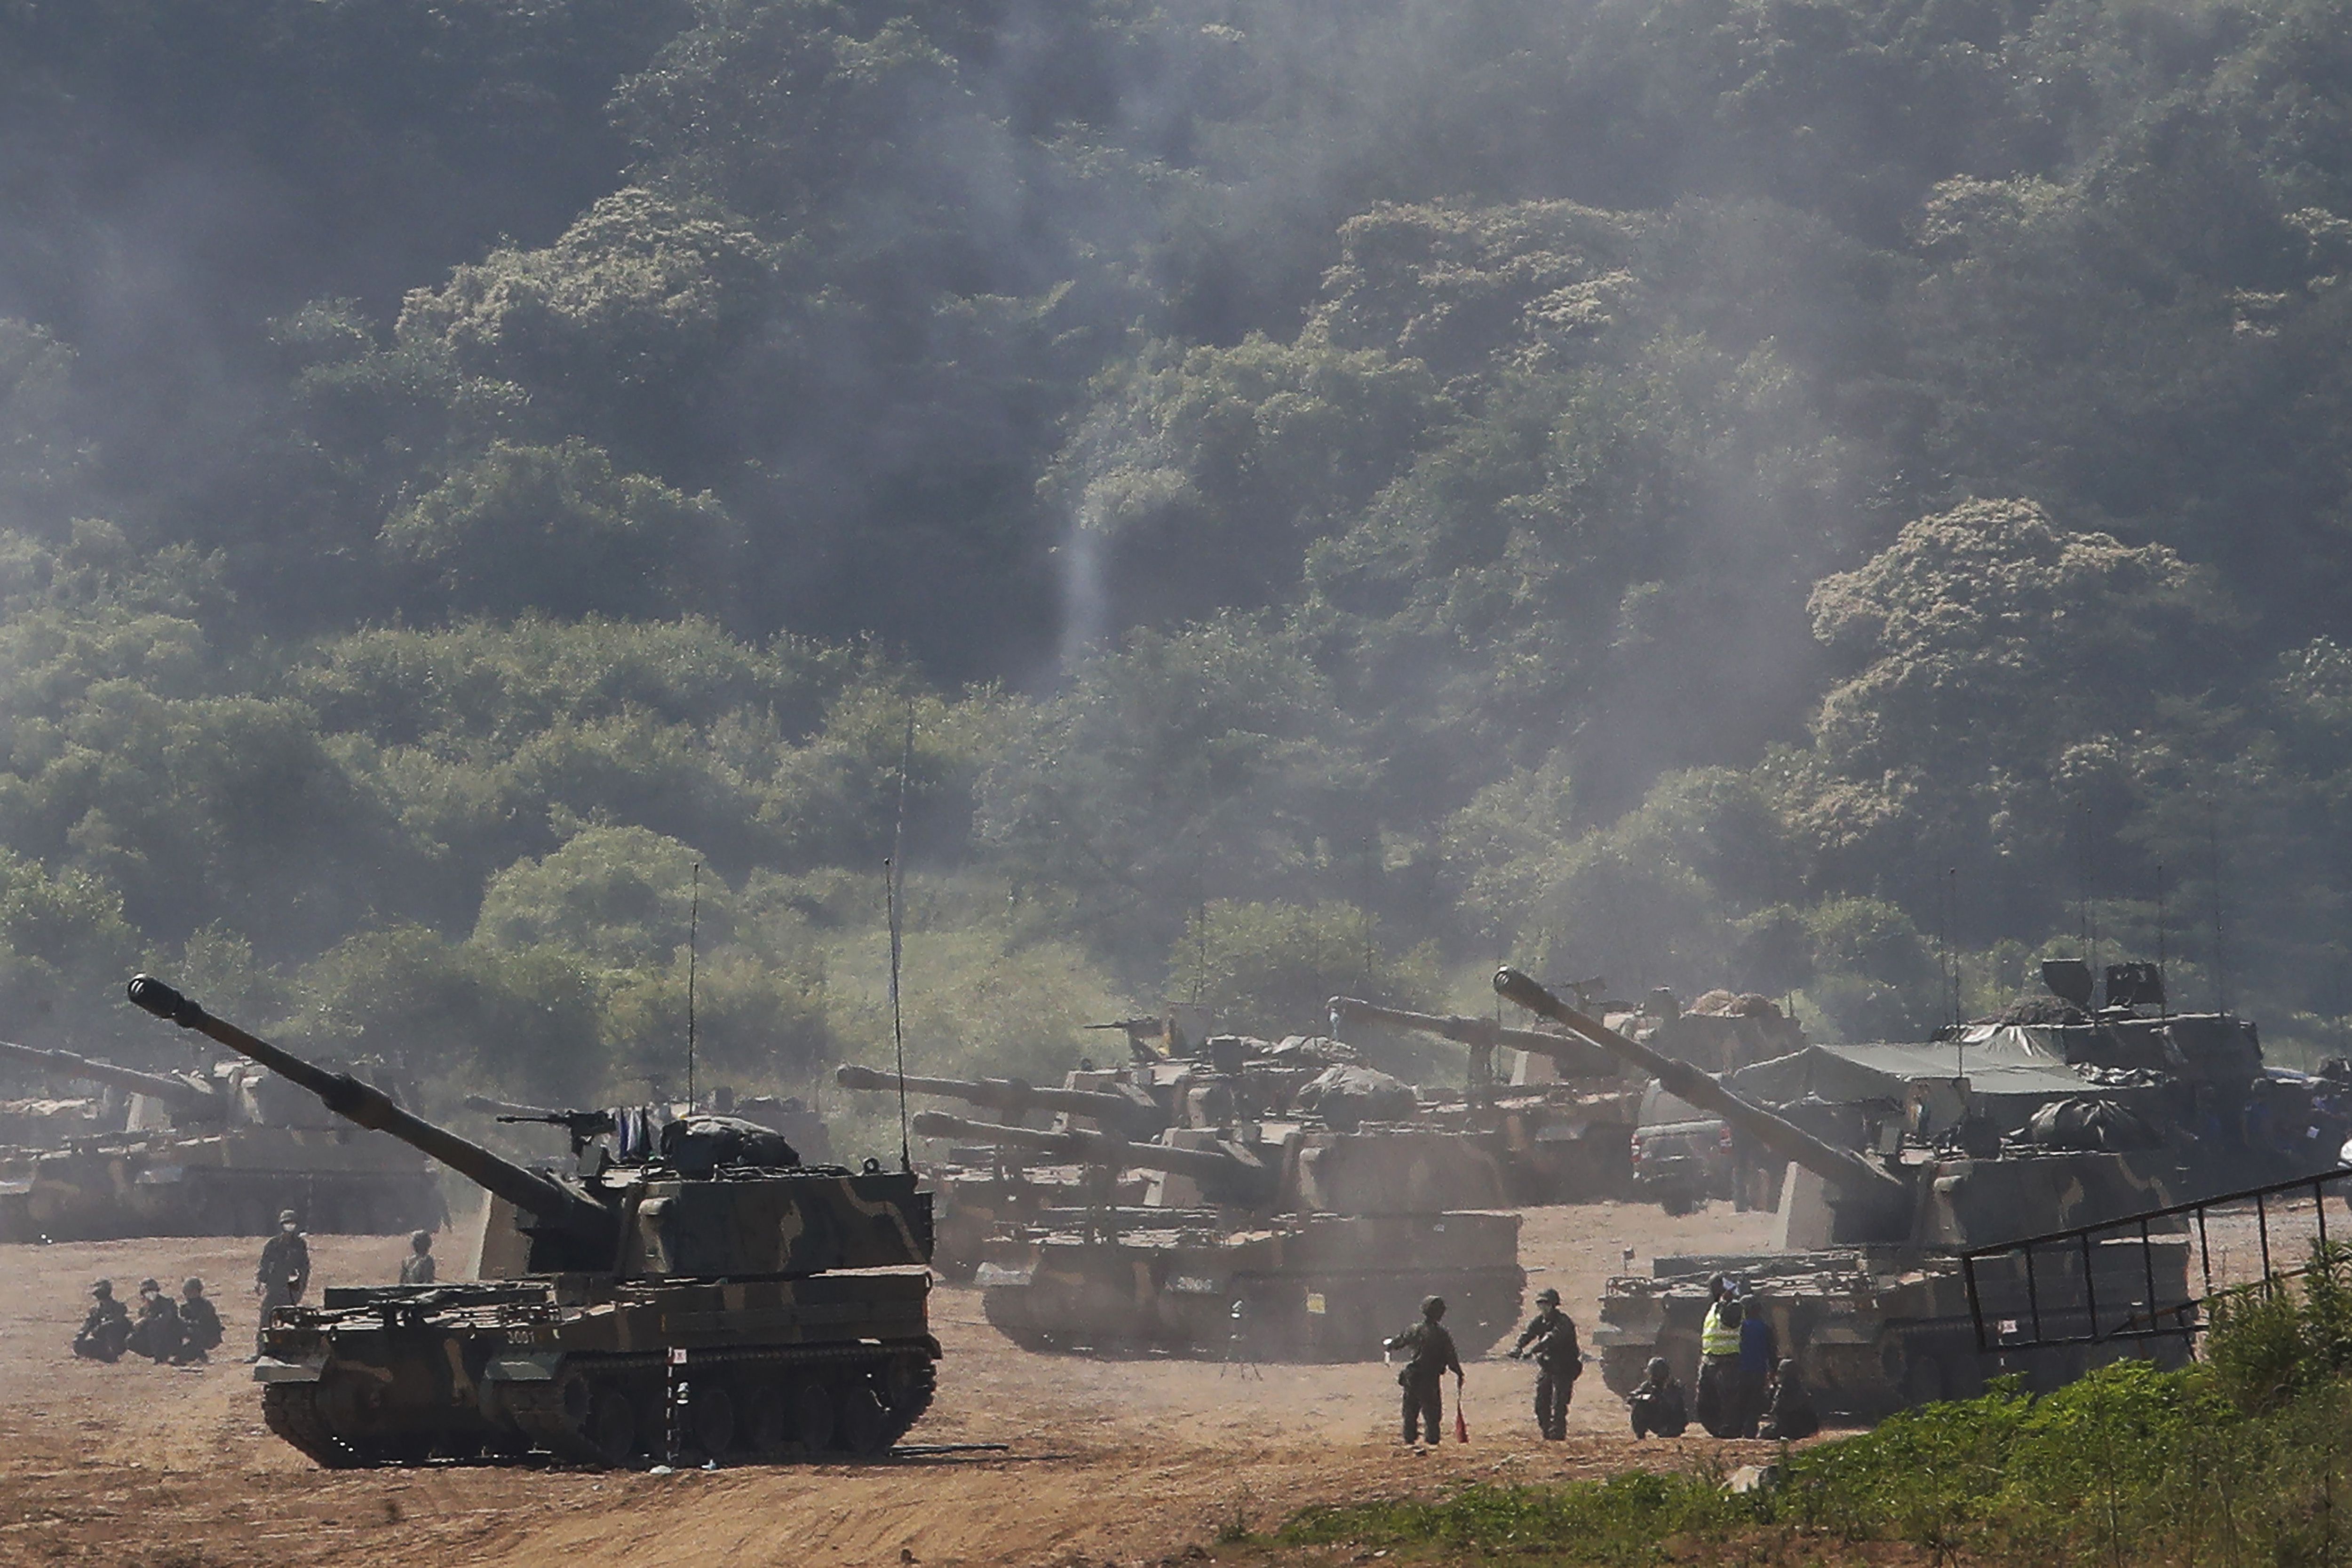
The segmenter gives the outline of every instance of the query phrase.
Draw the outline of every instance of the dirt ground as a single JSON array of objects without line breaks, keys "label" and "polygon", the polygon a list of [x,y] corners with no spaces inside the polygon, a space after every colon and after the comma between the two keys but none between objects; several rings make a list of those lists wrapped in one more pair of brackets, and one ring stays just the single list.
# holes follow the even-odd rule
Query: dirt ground
[{"label": "dirt ground", "polygon": [[[1264,1528],[1307,1503],[1391,1494],[1470,1478],[1538,1479],[1759,1458],[1766,1445],[1633,1442],[1595,1372],[1581,1381],[1565,1444],[1536,1441],[1528,1401],[1532,1368],[1495,1357],[1470,1366],[1465,1406],[1472,1441],[1418,1455],[1396,1443],[1393,1375],[1376,1362],[1341,1366],[1236,1368],[1168,1361],[1103,1363],[1020,1352],[985,1326],[975,1292],[942,1287],[934,1297],[935,1327],[946,1349],[938,1402],[909,1443],[1005,1442],[1010,1451],[847,1467],[749,1468],[664,1476],[488,1468],[324,1473],[264,1431],[248,1368],[229,1360],[194,1370],[77,1363],[67,1351],[92,1278],[108,1274],[127,1297],[142,1276],[204,1275],[227,1319],[230,1357],[250,1346],[255,1241],[153,1239],[0,1249],[0,1563],[286,1564],[329,1563],[730,1564],[1137,1564],[1181,1555],[1238,1521]],[[1629,1245],[1643,1269],[1654,1253],[1763,1248],[1773,1219],[1721,1209],[1672,1220],[1654,1208],[1608,1205],[1528,1210],[1521,1253],[1534,1289],[1557,1285],[1581,1323]],[[317,1285],[383,1281],[396,1270],[403,1238],[314,1238]]]}]

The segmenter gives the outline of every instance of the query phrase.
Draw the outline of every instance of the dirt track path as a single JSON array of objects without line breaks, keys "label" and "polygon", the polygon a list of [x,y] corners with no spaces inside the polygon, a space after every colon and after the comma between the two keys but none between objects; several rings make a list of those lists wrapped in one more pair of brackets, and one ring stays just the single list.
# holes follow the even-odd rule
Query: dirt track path
[{"label": "dirt track path", "polygon": [[[253,1242],[182,1239],[0,1249],[0,1563],[120,1563],[135,1556],[152,1568],[202,1564],[420,1563],[838,1564],[1137,1563],[1175,1555],[1236,1519],[1263,1527],[1307,1504],[1430,1488],[1470,1476],[1532,1479],[1745,1458],[1706,1439],[1634,1446],[1596,1375],[1582,1381],[1566,1444],[1535,1442],[1525,1402],[1532,1371],[1504,1360],[1472,1365],[1465,1405],[1473,1441],[1419,1455],[1395,1443],[1392,1375],[1379,1364],[1241,1370],[1165,1361],[1103,1363],[1024,1354],[985,1326],[971,1291],[942,1289],[934,1298],[935,1324],[948,1353],[939,1402],[912,1441],[1010,1443],[1007,1456],[959,1456],[873,1467],[756,1468],[667,1476],[483,1469],[327,1474],[264,1432],[247,1368],[231,1361],[198,1370],[79,1364],[66,1352],[90,1279],[109,1273],[127,1296],[141,1276],[205,1275],[223,1306],[233,1356],[251,1343]],[[1535,1281],[1558,1285],[1580,1322],[1628,1244],[1644,1266],[1651,1252],[1760,1248],[1770,1218],[1717,1212],[1671,1221],[1653,1209],[1599,1207],[1529,1211],[1522,1252]],[[323,1238],[313,1239],[320,1284],[384,1279],[398,1264],[400,1239]]]}]

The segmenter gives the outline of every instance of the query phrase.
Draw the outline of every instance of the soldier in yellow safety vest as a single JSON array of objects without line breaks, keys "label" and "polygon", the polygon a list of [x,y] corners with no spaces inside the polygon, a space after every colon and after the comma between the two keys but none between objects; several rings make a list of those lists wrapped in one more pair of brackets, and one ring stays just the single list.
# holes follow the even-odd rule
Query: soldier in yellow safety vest
[{"label": "soldier in yellow safety vest", "polygon": [[1720,1437],[1737,1435],[1743,1412],[1740,1396],[1740,1339],[1745,1312],[1743,1302],[1727,1288],[1710,1309],[1702,1326],[1700,1348],[1702,1359],[1695,1401],[1696,1419],[1711,1435]]}]

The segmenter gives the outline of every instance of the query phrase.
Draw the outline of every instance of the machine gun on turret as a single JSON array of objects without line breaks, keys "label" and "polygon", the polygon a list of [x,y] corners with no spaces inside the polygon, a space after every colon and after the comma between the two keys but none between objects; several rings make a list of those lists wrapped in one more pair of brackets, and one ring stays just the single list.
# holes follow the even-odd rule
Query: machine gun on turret
[{"label": "machine gun on turret", "polygon": [[0,1060],[35,1067],[68,1078],[100,1082],[154,1100],[167,1107],[175,1122],[215,1122],[227,1119],[231,1098],[221,1090],[192,1075],[153,1073],[61,1050],[37,1048],[0,1040]]},{"label": "machine gun on turret", "polygon": [[1017,1079],[971,1080],[908,1075],[905,1077],[853,1065],[842,1065],[835,1077],[842,1088],[876,1092],[896,1092],[902,1084],[908,1092],[958,1099],[1015,1116],[1034,1109],[1089,1119],[1105,1132],[1127,1137],[1147,1137],[1169,1124],[1169,1115],[1150,1095],[1129,1084],[1097,1090],[1034,1086]]},{"label": "machine gun on turret", "polygon": [[565,1129],[574,1160],[580,1159],[598,1138],[615,1135],[620,1130],[620,1117],[613,1109],[551,1109],[506,1102],[481,1095],[467,1095],[463,1103],[469,1109],[487,1113],[500,1124],[550,1124]]}]

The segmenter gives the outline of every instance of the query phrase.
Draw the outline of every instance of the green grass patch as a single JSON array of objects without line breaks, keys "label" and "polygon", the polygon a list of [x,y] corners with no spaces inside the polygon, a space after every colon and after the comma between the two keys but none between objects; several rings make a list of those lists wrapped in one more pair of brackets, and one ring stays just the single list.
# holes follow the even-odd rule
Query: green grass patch
[{"label": "green grass patch", "polygon": [[1926,1563],[2074,1565],[2214,1564],[2221,1567],[2352,1563],[2352,1254],[2319,1254],[2295,1289],[2231,1302],[2218,1313],[2205,1364],[2167,1373],[2138,1360],[2117,1363],[2042,1397],[2006,1379],[1981,1397],[1906,1411],[1870,1432],[1785,1455],[1776,1486],[1736,1496],[1708,1469],[1676,1475],[1644,1472],[1554,1486],[1469,1485],[1444,1497],[1307,1508],[1263,1542],[1272,1549],[1354,1545],[1409,1559],[1507,1555],[1562,1563],[1639,1564],[1668,1561],[1846,1561],[1893,1546]]}]

